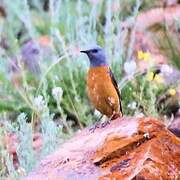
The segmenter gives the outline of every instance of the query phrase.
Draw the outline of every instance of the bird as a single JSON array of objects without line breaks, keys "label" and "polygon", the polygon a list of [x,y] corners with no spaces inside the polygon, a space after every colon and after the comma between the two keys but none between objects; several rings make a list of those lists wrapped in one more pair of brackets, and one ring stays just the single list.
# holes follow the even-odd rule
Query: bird
[{"label": "bird", "polygon": [[90,100],[94,106],[102,115],[106,115],[109,119],[109,120],[113,120],[119,117],[122,117],[123,115],[120,92],[118,88],[117,82],[109,66],[106,55],[105,54],[105,50],[101,47],[97,45],[95,45],[85,50],[81,50],[80,53],[85,53],[88,57],[90,64],[90,65],[87,76],[87,86],[88,96]]}]

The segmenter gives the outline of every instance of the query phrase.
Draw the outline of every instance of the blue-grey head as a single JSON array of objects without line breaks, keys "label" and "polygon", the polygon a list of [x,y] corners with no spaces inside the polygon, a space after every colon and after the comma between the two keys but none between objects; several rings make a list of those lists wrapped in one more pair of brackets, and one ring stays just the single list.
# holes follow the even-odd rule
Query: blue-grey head
[{"label": "blue-grey head", "polygon": [[88,58],[89,58],[90,64],[91,67],[106,66],[108,65],[106,58],[106,57],[104,49],[97,45],[96,45],[92,47],[87,49],[88,50],[83,50],[79,52],[87,54]]}]

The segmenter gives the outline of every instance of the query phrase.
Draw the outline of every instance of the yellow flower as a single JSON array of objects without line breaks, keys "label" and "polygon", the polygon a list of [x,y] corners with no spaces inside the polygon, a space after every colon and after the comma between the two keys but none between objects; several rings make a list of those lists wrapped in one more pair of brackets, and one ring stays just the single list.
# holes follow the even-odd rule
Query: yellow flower
[{"label": "yellow flower", "polygon": [[144,60],[149,60],[150,58],[150,53],[146,52],[144,54]]},{"label": "yellow flower", "polygon": [[152,81],[154,77],[154,73],[152,72],[148,72],[147,75],[147,79],[148,81]]},{"label": "yellow flower", "polygon": [[138,50],[138,59],[148,61],[150,58],[150,53],[148,52],[144,52],[140,50],[139,52]]},{"label": "yellow flower", "polygon": [[164,81],[163,77],[160,75],[156,74],[154,78],[154,82],[155,81],[158,83],[163,83]]},{"label": "yellow flower", "polygon": [[163,77],[159,74],[154,74],[154,72],[148,72],[146,77],[148,81],[153,81],[157,83],[163,83],[164,81]]},{"label": "yellow flower", "polygon": [[138,51],[138,59],[143,59],[143,52],[142,51]]},{"label": "yellow flower", "polygon": [[172,88],[171,87],[168,91],[168,94],[172,96],[176,95],[176,90]]}]

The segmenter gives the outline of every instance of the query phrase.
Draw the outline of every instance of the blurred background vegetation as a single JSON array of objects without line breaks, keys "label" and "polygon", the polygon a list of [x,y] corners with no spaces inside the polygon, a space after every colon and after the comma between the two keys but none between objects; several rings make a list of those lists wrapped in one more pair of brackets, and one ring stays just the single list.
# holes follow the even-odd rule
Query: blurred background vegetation
[{"label": "blurred background vegetation", "polygon": [[141,0],[12,0],[0,0],[0,135],[1,139],[0,144],[0,174],[2,178],[8,177],[16,179],[32,170],[37,164],[38,160],[55,150],[58,145],[71,136],[78,130],[91,125],[99,119],[100,115],[91,105],[87,97],[86,86],[86,75],[89,64],[86,56],[80,54],[79,50],[96,43],[105,48],[109,62],[117,80],[121,91],[123,110],[124,114],[137,117],[152,116],[160,119],[165,122],[167,126],[179,115],[179,105],[180,89],[179,85],[180,73],[180,13],[178,1],[162,0],[155,1]]}]

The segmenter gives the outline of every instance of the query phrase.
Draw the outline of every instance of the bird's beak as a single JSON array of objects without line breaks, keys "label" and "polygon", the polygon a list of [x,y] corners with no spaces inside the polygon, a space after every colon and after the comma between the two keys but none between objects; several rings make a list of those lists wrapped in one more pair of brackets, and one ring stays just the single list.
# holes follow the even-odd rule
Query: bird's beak
[{"label": "bird's beak", "polygon": [[89,51],[90,50],[82,50],[79,52],[87,54]]}]

